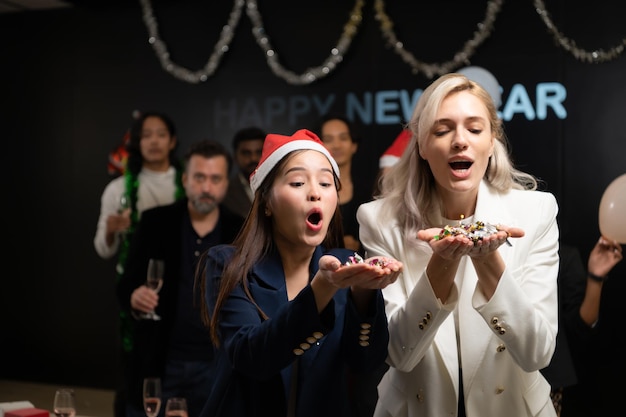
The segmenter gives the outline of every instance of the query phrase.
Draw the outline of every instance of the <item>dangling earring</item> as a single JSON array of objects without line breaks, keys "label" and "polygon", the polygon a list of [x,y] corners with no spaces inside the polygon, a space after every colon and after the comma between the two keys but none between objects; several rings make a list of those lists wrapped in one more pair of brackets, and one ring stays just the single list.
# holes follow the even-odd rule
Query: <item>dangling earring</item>
[{"label": "dangling earring", "polygon": [[270,212],[269,208],[266,207],[264,211],[264,213],[266,217],[270,217],[271,216],[271,212]]}]

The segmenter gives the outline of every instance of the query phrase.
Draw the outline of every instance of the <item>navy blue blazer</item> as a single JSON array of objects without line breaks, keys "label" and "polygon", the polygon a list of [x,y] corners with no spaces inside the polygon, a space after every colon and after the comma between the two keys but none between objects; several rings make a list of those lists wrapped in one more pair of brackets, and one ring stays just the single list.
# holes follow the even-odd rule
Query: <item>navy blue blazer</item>
[{"label": "navy blue blazer", "polygon": [[[286,416],[293,365],[297,360],[297,417],[316,416],[351,416],[354,410],[350,403],[349,380],[356,375],[375,371],[386,360],[389,335],[382,293],[378,290],[366,317],[360,316],[351,299],[349,289],[339,290],[326,308],[319,314],[311,287],[307,285],[293,300],[288,301],[283,268],[279,254],[275,251],[270,253],[254,267],[248,277],[250,293],[258,305],[270,318],[264,321],[257,308],[247,297],[242,286],[237,287],[223,305],[220,315],[221,343],[213,363],[215,379],[209,398],[202,413],[203,417],[224,417]],[[207,285],[206,300],[209,306],[213,307],[221,272],[234,253],[234,246],[220,245],[209,250],[207,262]],[[310,266],[310,278],[317,272],[323,249],[319,246],[313,255]],[[353,252],[337,248],[329,253],[339,258],[343,264]],[[363,336],[370,337],[363,344]]]}]

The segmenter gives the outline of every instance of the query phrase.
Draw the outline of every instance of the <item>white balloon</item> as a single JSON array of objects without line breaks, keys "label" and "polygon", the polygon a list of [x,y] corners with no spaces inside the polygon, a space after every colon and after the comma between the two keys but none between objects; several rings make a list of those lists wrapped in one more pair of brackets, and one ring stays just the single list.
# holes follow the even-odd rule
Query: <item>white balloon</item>
[{"label": "white balloon", "polygon": [[605,237],[616,241],[622,244],[626,244],[626,174],[623,174],[612,181],[603,193],[599,208],[599,226],[601,234]]},{"label": "white balloon", "polygon": [[501,88],[497,79],[492,73],[483,67],[475,66],[467,66],[455,72],[463,74],[469,79],[481,85],[491,96],[497,109],[501,104]]}]

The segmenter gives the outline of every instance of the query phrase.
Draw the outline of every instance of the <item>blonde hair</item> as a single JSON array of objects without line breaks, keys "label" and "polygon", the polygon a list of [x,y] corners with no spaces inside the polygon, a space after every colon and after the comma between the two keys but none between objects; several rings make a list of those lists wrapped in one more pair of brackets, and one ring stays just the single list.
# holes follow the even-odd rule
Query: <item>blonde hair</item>
[{"label": "blonde hair", "polygon": [[412,137],[399,161],[384,176],[381,181],[382,192],[380,197],[386,197],[385,209],[393,211],[406,236],[415,236],[418,230],[439,224],[442,214],[440,200],[430,166],[419,154],[419,149],[426,141],[436,120],[437,113],[444,99],[451,95],[465,90],[480,99],[486,107],[492,134],[495,139],[493,152],[484,175],[484,180],[492,187],[501,192],[505,192],[511,189],[523,189],[532,190],[537,189],[537,180],[534,176],[516,169],[510,157],[509,145],[504,132],[502,121],[498,116],[497,111],[490,94],[477,83],[458,73],[451,73],[442,76],[432,83],[422,94],[417,103],[407,127],[412,133]]}]

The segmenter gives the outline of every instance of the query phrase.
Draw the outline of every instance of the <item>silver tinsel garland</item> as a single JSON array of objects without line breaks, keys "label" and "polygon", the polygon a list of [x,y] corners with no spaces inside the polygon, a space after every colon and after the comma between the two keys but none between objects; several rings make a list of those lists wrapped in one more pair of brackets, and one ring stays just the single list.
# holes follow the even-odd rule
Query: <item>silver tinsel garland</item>
[{"label": "silver tinsel garland", "polygon": [[[330,54],[320,66],[307,68],[301,75],[283,67],[279,60],[279,54],[274,48],[265,30],[262,18],[256,0],[235,0],[227,23],[223,27],[219,39],[213,48],[213,52],[205,66],[199,70],[193,71],[172,62],[166,43],[160,38],[157,23],[150,0],[139,0],[143,11],[143,18],[149,33],[148,41],[154,49],[163,69],[179,80],[194,84],[207,81],[217,69],[224,54],[228,51],[244,7],[253,27],[252,32],[258,44],[264,51],[267,63],[275,75],[293,85],[308,85],[332,73],[342,61],[359,29],[363,17],[362,12],[365,0],[356,0],[337,44],[330,49]],[[374,0],[375,17],[379,22],[382,35],[391,47],[411,68],[413,74],[421,73],[430,78],[450,72],[469,63],[476,50],[491,34],[495,20],[504,0],[487,0],[485,19],[477,24],[477,29],[465,43],[462,49],[454,54],[452,59],[442,63],[427,63],[418,60],[406,49],[393,30],[394,23],[386,13],[384,0]],[[553,23],[542,0],[533,0],[535,9],[558,45],[570,53],[578,60],[589,63],[599,63],[613,60],[622,54],[626,45],[626,38],[618,45],[607,50],[601,49],[588,51],[578,47],[575,41],[562,34]]]}]

